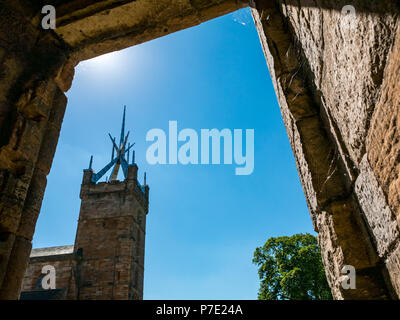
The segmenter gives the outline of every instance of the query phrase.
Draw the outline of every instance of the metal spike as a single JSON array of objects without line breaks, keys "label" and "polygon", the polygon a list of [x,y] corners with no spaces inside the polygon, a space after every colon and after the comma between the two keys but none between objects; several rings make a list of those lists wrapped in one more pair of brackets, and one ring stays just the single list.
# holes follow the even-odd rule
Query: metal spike
[{"label": "metal spike", "polygon": [[144,172],[144,185],[148,185],[145,183],[147,183],[146,179],[147,180],[146,172]]},{"label": "metal spike", "polygon": [[125,118],[126,110],[126,106],[124,106],[123,118],[122,123],[121,131],[120,142],[120,147],[122,147],[124,141],[125,133],[124,134],[125,130]]},{"label": "metal spike", "polygon": [[133,150],[132,155],[132,164],[135,164],[135,150]]},{"label": "metal spike", "polygon": [[93,154],[90,159],[89,166],[89,170],[92,170],[93,156]]},{"label": "metal spike", "polygon": [[129,165],[130,151],[130,145],[131,145],[129,142],[128,146],[128,150],[127,155],[128,163]]},{"label": "metal spike", "polygon": [[122,144],[120,148],[123,155],[123,152],[124,154],[126,144],[129,136],[130,131],[128,131],[128,133],[125,138],[123,144],[123,146]]}]

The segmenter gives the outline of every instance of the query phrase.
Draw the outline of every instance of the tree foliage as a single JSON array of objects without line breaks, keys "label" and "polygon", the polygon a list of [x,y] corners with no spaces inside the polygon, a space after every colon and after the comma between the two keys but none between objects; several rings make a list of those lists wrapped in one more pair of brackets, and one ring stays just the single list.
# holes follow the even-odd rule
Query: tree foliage
[{"label": "tree foliage", "polygon": [[318,244],[316,237],[310,234],[297,234],[290,237],[285,236],[279,237],[273,237],[268,240],[263,247],[259,247],[255,249],[253,261],[259,268],[258,273],[261,281],[258,296],[260,300],[328,300],[332,299],[331,291],[326,279],[325,273]]}]

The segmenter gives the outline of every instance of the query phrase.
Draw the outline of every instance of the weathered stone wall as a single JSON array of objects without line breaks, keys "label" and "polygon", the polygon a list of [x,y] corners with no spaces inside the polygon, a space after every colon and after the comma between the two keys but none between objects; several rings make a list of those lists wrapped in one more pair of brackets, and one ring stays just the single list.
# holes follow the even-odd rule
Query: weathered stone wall
[{"label": "weathered stone wall", "polygon": [[[400,195],[396,187],[399,165],[397,154],[398,138],[397,126],[399,93],[394,90],[399,78],[395,39],[399,26],[398,6],[391,1],[370,2],[366,1],[352,1],[357,14],[346,16],[342,14],[342,7],[350,3],[345,1],[271,1],[256,1],[253,14],[276,90],[284,120],[292,146],[315,228],[318,233],[328,279],[335,298],[387,298],[400,296],[398,283],[399,267],[399,251],[395,252],[399,238],[398,209],[395,204]],[[344,265],[353,265],[357,272],[357,290],[343,290],[340,284],[341,270]],[[373,171],[369,161],[373,157],[377,165]],[[375,147],[369,148],[372,134],[375,139]],[[390,168],[384,168],[383,163],[390,159]],[[386,176],[386,193],[384,184],[378,179]]]},{"label": "weathered stone wall", "polygon": [[400,296],[400,245],[399,240],[400,212],[400,138],[400,26],[395,33],[395,43],[389,57],[383,76],[380,96],[376,103],[366,141],[366,153],[364,161],[370,166],[368,169],[371,175],[371,187],[377,186],[375,192],[371,192],[369,197],[364,197],[366,202],[369,206],[368,220],[372,229],[381,255],[388,269],[390,280],[398,295]]},{"label": "weathered stone wall", "polygon": [[[70,88],[74,74],[74,68],[79,61],[156,38],[178,30],[190,27],[245,6],[245,2],[233,0],[215,1],[190,0],[178,1],[162,0],[158,1],[136,0],[71,1],[67,0],[39,1],[33,0],[0,0],[0,299],[17,299],[31,250],[31,241],[46,185],[46,177],[49,172],[56,147],[67,100],[63,93]],[[59,33],[41,28],[41,7],[52,3],[57,9]],[[80,37],[82,31],[92,30],[88,37]],[[115,14],[120,14],[118,21],[125,23],[115,24]],[[75,41],[79,36],[82,41]]]},{"label": "weathered stone wall", "polygon": [[68,44],[75,49],[72,59],[79,62],[109,52],[119,50],[151,40],[201,23],[244,7],[248,5],[248,1],[240,0],[164,0],[150,1],[146,0],[126,1],[109,0],[105,1],[88,1],[77,0],[73,1],[62,1],[57,7],[59,16],[57,20],[58,26],[55,32]]}]

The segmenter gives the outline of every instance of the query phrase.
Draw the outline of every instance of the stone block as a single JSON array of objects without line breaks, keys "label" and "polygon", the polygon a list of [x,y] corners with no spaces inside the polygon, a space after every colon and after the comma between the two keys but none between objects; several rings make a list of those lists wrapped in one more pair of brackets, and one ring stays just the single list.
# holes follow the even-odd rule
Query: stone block
[{"label": "stone block", "polygon": [[355,193],[371,230],[374,236],[378,252],[381,257],[385,256],[388,252],[392,243],[398,239],[400,235],[399,228],[395,217],[388,205],[383,191],[379,185],[371,168],[368,162],[367,155],[365,155],[360,164],[360,173],[355,183]]},{"label": "stone block", "polygon": [[[6,49],[1,47],[0,48],[0,67],[2,63],[2,61],[4,58],[6,54]],[[0,77],[1,78],[2,78],[1,74]],[[2,67],[1,69],[3,69]]]},{"label": "stone block", "polygon": [[14,244],[15,238],[15,234],[3,231],[4,230],[0,229],[0,288],[2,285],[2,283],[6,273],[7,269],[8,261]]},{"label": "stone block", "polygon": [[[370,118],[380,94],[383,73],[397,29],[397,20],[395,14],[378,15],[373,12],[385,11],[390,7],[394,10],[392,1],[384,0],[378,3],[362,1],[357,1],[353,4],[356,8],[357,14],[347,18],[342,15],[340,4],[331,5],[332,10],[321,10],[327,4],[321,0],[317,0],[314,5],[302,5],[308,1],[300,1],[300,5],[285,1],[279,0],[279,4],[285,17],[302,52],[302,61],[306,67],[310,83],[323,98],[325,108],[340,132],[340,143],[344,144],[354,165],[358,165],[364,152],[365,142]],[[361,9],[368,13],[360,14]]]},{"label": "stone block", "polygon": [[304,161],[307,165],[307,169],[301,167],[300,171],[309,169],[311,177],[311,181],[318,203],[321,208],[329,201],[338,197],[342,197],[349,193],[349,189],[346,179],[342,172],[336,150],[333,147],[324,129],[324,126],[320,118],[316,116],[297,121],[296,125],[298,133],[295,132],[296,146],[295,153],[297,156],[304,155]]}]

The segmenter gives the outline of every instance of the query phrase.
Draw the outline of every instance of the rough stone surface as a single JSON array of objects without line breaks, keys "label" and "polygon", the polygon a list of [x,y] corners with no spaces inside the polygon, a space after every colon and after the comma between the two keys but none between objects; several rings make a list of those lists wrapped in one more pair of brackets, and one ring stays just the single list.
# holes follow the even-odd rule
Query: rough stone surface
[{"label": "rough stone surface", "polygon": [[71,246],[59,246],[55,247],[43,248],[34,249],[31,251],[30,258],[43,257],[58,255],[65,254],[69,254],[73,253],[73,246],[69,245]]},{"label": "rough stone surface", "polygon": [[[284,121],[296,160],[297,166],[306,196],[315,230],[319,233],[319,242],[328,279],[335,299],[385,299],[394,297],[391,280],[387,280],[388,265],[384,266],[384,260],[399,240],[398,229],[383,192],[372,171],[362,159],[366,149],[366,137],[370,124],[370,119],[381,93],[381,84],[385,82],[384,72],[390,57],[398,22],[398,9],[386,1],[375,4],[358,1],[355,5],[358,10],[355,16],[346,17],[340,12],[345,3],[325,1],[289,1],[255,1],[253,15],[275,88]],[[340,286],[341,268],[346,264],[353,265],[358,271],[357,290],[345,291]]]},{"label": "rough stone surface", "polygon": [[137,177],[137,166],[128,166],[128,176],[125,181],[94,184],[90,182],[91,171],[85,169],[81,193],[82,200],[74,251],[82,250],[82,258],[79,262],[79,278],[77,299],[143,299],[144,259],[146,215],[148,211],[148,188],[145,195],[138,186]]},{"label": "rough stone surface", "polygon": [[399,132],[400,128],[400,29],[398,29],[395,43],[385,72],[380,99],[377,105],[372,118],[367,140],[366,147],[368,154],[368,159],[379,182],[387,197],[389,205],[397,217],[398,223],[400,225],[400,146]]},{"label": "rough stone surface", "polygon": [[366,1],[351,1],[356,10],[356,14],[346,16],[342,14],[342,7],[350,3],[343,1],[328,1],[333,6],[330,10],[324,5],[326,1],[316,0],[316,6],[307,6],[308,0],[299,1],[280,1],[283,14],[287,17],[294,32],[301,46],[303,54],[309,66],[313,84],[323,98],[323,107],[329,118],[331,118],[336,128],[330,128],[338,130],[343,154],[347,153],[354,166],[358,166],[362,156],[370,118],[373,110],[380,95],[380,86],[389,51],[391,47],[397,26],[397,18],[396,14],[378,15],[376,12],[392,9],[395,13],[396,5],[390,0],[384,0],[366,6]]},{"label": "rough stone surface", "polygon": [[[21,291],[27,292],[31,291],[40,290],[44,289],[41,287],[42,269],[45,266],[50,265],[54,267],[56,272],[56,287],[61,289],[68,288],[72,277],[73,271],[73,263],[72,265],[73,258],[73,254],[70,252],[67,253],[53,252],[44,256],[38,256],[35,248],[30,255],[30,261],[23,280]],[[69,247],[73,249],[73,245]]]},{"label": "rough stone surface", "polygon": [[206,21],[247,6],[249,2],[241,0],[183,0],[173,1],[161,0],[155,1],[137,0],[135,1],[127,1],[117,4],[113,1],[102,1],[85,5],[78,1],[62,3],[58,6],[57,28],[55,32],[68,44],[74,48],[73,59],[79,62],[106,53],[119,50],[187,28],[192,27]]},{"label": "rough stone surface", "polygon": [[[399,6],[395,1],[387,0],[378,1],[356,0],[352,2],[356,10],[356,15],[344,16],[340,11],[347,1],[319,0],[251,0],[253,15],[275,88],[314,226],[317,231],[327,274],[335,299],[400,298],[398,277],[399,263],[400,187],[399,166],[400,51]],[[246,6],[248,2],[239,0],[163,0],[157,1],[131,0],[56,0],[58,29],[44,31],[40,27],[42,1],[29,0],[0,1],[0,298],[15,299],[18,295],[30,250],[30,245],[59,134],[66,103],[63,92],[70,88],[76,66],[80,61],[157,38],[172,32],[197,25],[208,20]],[[354,264],[358,269],[357,291],[343,291],[338,284],[341,266],[345,263]],[[99,291],[83,289],[82,294],[108,297],[115,293],[107,282],[98,282]],[[95,267],[88,261],[80,264],[75,262],[73,268],[85,270],[89,278]],[[121,274],[121,298],[129,291],[131,278]],[[82,279],[72,274],[71,291],[76,296]],[[129,241],[122,239],[107,249],[129,248]],[[116,262],[109,256],[104,256],[101,265],[109,269]],[[129,263],[122,254],[116,268],[127,268]],[[102,186],[109,192],[118,186]],[[146,208],[145,200],[134,204]],[[106,196],[102,201],[106,207],[109,200]],[[115,225],[120,227],[119,221],[111,219]]]},{"label": "rough stone surface", "polygon": [[[318,238],[326,271],[327,278],[332,290],[333,295],[337,299],[388,299],[389,295],[386,289],[381,272],[376,266],[378,259],[372,247],[366,240],[368,235],[353,213],[357,210],[354,206],[352,199],[351,199],[330,204],[329,211],[324,211],[317,215],[317,224],[319,227],[319,233]],[[357,276],[355,290],[344,290],[341,285],[342,269],[344,265],[350,265],[355,267]]]},{"label": "rough stone surface", "polygon": [[388,258],[386,262],[387,267],[388,269],[390,280],[396,292],[399,293],[400,291],[400,246],[398,245]]},{"label": "rough stone surface", "polygon": [[28,258],[32,248],[31,241],[25,239],[17,236],[15,239],[11,253],[9,258],[8,267],[8,271],[5,275],[3,281],[3,285],[0,291],[0,295],[1,299],[14,300],[18,298],[22,283],[24,274],[26,269],[28,265]]},{"label": "rough stone surface", "polygon": [[360,164],[360,173],[355,183],[355,192],[359,202],[374,236],[378,252],[381,257],[384,257],[391,250],[393,246],[399,239],[400,234],[398,225],[395,217],[388,205],[383,191],[379,185],[371,168],[368,162],[367,156],[366,154]]},{"label": "rough stone surface", "polygon": [[76,240],[74,246],[68,246],[38,249],[31,250],[30,263],[22,285],[23,294],[41,289],[40,281],[42,267],[46,265],[53,265],[56,271],[56,289],[62,289],[66,291],[66,299],[90,300],[97,299],[143,299],[144,259],[146,216],[148,209],[148,186],[144,186],[145,194],[140,188],[137,181],[137,165],[128,166],[128,178],[124,181],[119,181],[95,184],[90,182],[92,170],[85,170],[81,190],[81,205]]}]

